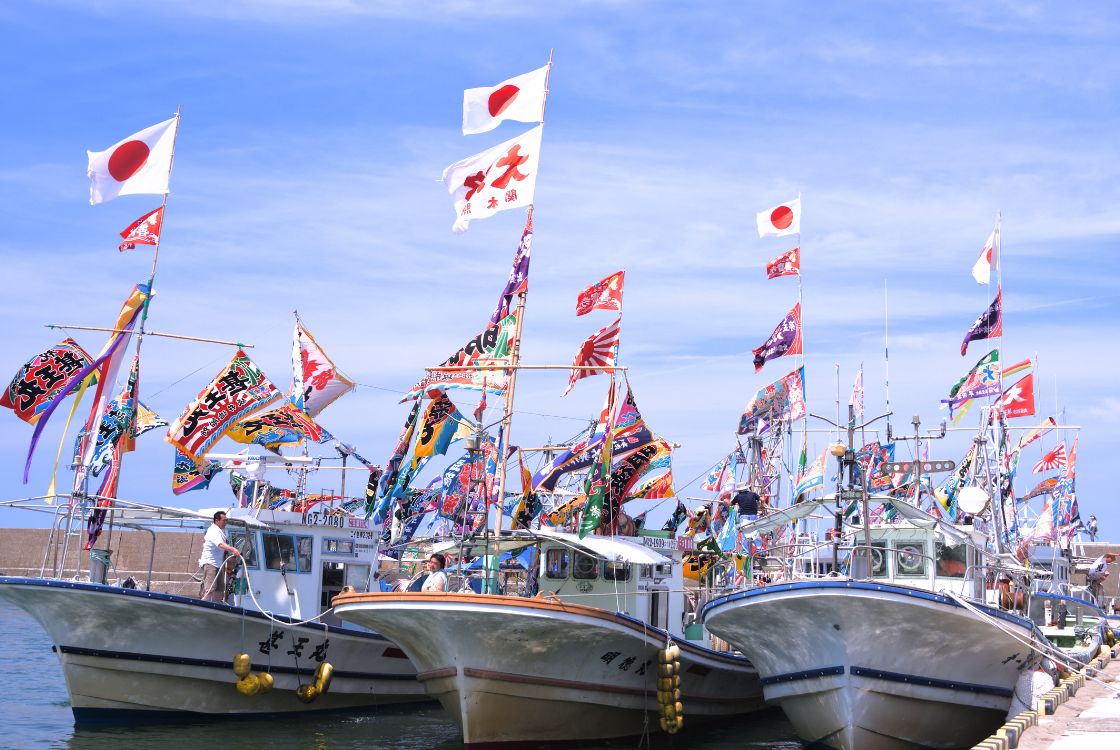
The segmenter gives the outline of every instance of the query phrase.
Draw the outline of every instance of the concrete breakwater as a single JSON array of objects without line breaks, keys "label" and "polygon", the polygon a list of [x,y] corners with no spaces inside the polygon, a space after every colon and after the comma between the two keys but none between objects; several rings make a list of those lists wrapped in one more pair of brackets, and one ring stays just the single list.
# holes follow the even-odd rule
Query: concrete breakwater
[{"label": "concrete breakwater", "polygon": [[[103,533],[97,545],[98,549],[111,549],[109,580],[134,578],[141,587],[145,585],[151,568],[152,590],[196,596],[198,560],[202,544],[202,534],[191,532],[156,532],[154,536],[148,532],[116,529],[110,537]],[[48,552],[49,529],[0,529],[0,575],[39,577],[44,569],[47,576],[61,568],[61,577],[87,577],[90,565],[90,552],[84,549],[85,533],[70,536],[63,561],[61,544],[53,544]]]}]

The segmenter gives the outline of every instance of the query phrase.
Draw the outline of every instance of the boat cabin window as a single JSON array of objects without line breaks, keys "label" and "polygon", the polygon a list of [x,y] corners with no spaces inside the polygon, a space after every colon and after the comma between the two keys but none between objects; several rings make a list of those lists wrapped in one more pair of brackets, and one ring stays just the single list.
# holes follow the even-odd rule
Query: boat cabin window
[{"label": "boat cabin window", "polygon": [[311,572],[311,565],[313,537],[282,534],[262,533],[263,548],[266,568],[270,570],[284,570],[288,572],[294,572],[307,573]]},{"label": "boat cabin window", "polygon": [[547,550],[546,557],[546,576],[551,579],[568,579],[570,559],[569,551],[565,549],[552,548]]},{"label": "boat cabin window", "polygon": [[603,570],[603,579],[609,581],[628,581],[631,576],[631,568],[627,563],[609,561],[605,563]]},{"label": "boat cabin window", "polygon": [[936,576],[943,577],[964,578],[967,570],[967,545],[959,544],[954,547],[949,547],[938,541],[936,558],[937,571]]},{"label": "boat cabin window", "polygon": [[335,555],[354,555],[354,540],[348,540],[328,538],[324,538],[322,552]]},{"label": "boat cabin window", "polygon": [[905,540],[901,539],[894,542],[896,575],[900,577],[925,577],[927,573],[927,559],[925,555],[925,546],[923,540]]},{"label": "boat cabin window", "polygon": [[572,578],[579,580],[589,580],[598,578],[598,561],[596,558],[578,551],[575,552],[572,567]]},{"label": "boat cabin window", "polygon": [[889,575],[887,559],[888,554],[886,542],[878,541],[873,541],[871,545],[871,568],[872,576],[877,577],[885,577]]},{"label": "boat cabin window", "polygon": [[229,543],[241,552],[243,563],[250,568],[257,568],[258,566],[256,545],[254,543],[254,535],[246,530],[233,530],[229,535]]}]

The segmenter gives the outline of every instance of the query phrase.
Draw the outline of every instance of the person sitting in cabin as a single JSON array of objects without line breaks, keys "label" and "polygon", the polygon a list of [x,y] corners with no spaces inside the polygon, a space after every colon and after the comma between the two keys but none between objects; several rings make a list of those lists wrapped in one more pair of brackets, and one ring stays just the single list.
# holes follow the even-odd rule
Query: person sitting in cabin
[{"label": "person sitting in cabin", "polygon": [[439,553],[434,553],[429,558],[427,562],[428,575],[423,584],[421,590],[423,592],[447,592],[448,588],[448,583],[446,574],[443,570],[446,565],[446,559],[444,555]]},{"label": "person sitting in cabin", "polygon": [[1110,574],[1107,567],[1116,560],[1117,554],[1110,552],[1106,552],[1105,554],[1097,558],[1091,566],[1086,574],[1086,578],[1088,582],[1088,588],[1095,600],[1099,601],[1103,582]]},{"label": "person sitting in cabin", "polygon": [[201,573],[200,598],[207,601],[220,602],[225,600],[226,582],[223,552],[239,557],[241,553],[237,548],[229,544],[224,530],[228,522],[227,514],[222,510],[213,514],[213,522],[205,533],[199,562]]},{"label": "person sitting in cabin", "polygon": [[737,505],[740,520],[757,520],[759,510],[760,496],[744,484],[735,495],[731,502]]}]

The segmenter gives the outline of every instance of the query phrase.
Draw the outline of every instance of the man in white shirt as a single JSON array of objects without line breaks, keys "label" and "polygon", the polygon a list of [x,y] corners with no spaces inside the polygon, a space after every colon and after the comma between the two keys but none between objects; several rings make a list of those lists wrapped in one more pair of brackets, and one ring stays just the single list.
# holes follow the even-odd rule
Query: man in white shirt
[{"label": "man in white shirt", "polygon": [[199,561],[202,574],[202,580],[200,588],[200,598],[207,601],[222,602],[225,598],[226,579],[224,565],[224,551],[236,556],[240,556],[239,549],[228,544],[226,534],[224,530],[228,522],[227,514],[223,511],[217,511],[213,517],[213,523],[206,531]]}]

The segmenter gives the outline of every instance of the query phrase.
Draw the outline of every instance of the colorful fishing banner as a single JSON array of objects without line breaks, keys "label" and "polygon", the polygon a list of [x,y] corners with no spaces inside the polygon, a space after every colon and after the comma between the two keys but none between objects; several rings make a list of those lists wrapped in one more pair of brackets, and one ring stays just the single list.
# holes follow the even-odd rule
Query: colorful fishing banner
[{"label": "colorful fishing banner", "polygon": [[240,348],[229,363],[170,426],[166,440],[195,460],[199,460],[209,451],[210,447],[228,431],[232,425],[250,413],[279,399],[282,395]]},{"label": "colorful fishing banner", "polygon": [[673,487],[673,476],[671,466],[664,474],[642,481],[640,485],[631,492],[630,499],[644,499],[649,500],[670,498],[675,497],[675,491]]},{"label": "colorful fishing banner", "polygon": [[767,361],[780,357],[802,354],[801,319],[801,303],[797,303],[764,343],[760,347],[753,350],[755,372],[760,371]]},{"label": "colorful fishing banner", "polygon": [[605,417],[609,426],[598,457],[587,476],[584,488],[586,499],[582,512],[578,533],[581,539],[600,527],[605,506],[611,499],[612,433],[614,418],[614,379],[608,392],[608,398]]},{"label": "colorful fishing banner", "polygon": [[738,434],[742,435],[754,433],[762,424],[769,424],[781,419],[792,423],[803,418],[806,414],[804,366],[793,371],[772,383],[763,387],[752,397],[740,419]]},{"label": "colorful fishing banner", "polygon": [[235,423],[229,427],[226,433],[232,440],[244,444],[256,444],[275,452],[282,444],[301,444],[305,440],[322,444],[333,437],[293,403],[286,403],[278,407],[249,417]]},{"label": "colorful fishing banner", "polygon": [[513,300],[516,295],[527,292],[533,231],[531,213],[526,222],[521,239],[518,245],[507,282],[501,293],[496,307],[489,320],[492,325],[497,325],[514,310],[513,305]]},{"label": "colorful fishing banner", "polygon": [[1020,502],[1026,502],[1036,497],[1043,496],[1048,496],[1053,492],[1057,485],[1058,481],[1058,477],[1051,477],[1042,481],[1034,488],[1020,498]]},{"label": "colorful fishing banner", "polygon": [[1045,454],[1033,467],[1032,472],[1036,474],[1057,469],[1064,469],[1068,463],[1065,444],[1064,441],[1059,443],[1055,448]]},{"label": "colorful fishing banner", "polygon": [[721,493],[727,480],[728,470],[731,460],[731,455],[729,454],[714,465],[709,471],[701,487],[701,491]]},{"label": "colorful fishing banner", "polygon": [[[136,405],[139,358],[135,356],[126,383],[120,394],[108,403],[101,419],[95,444],[90,455],[88,470],[95,476],[99,476],[106,466],[116,458],[119,465],[119,455],[135,450]],[[84,445],[85,433],[81,432],[78,437],[78,445]],[[81,460],[81,455],[84,451],[79,447],[75,463]]]},{"label": "colorful fishing banner", "polygon": [[663,531],[677,532],[675,531],[687,520],[689,516],[687,508],[684,503],[679,500],[673,512],[662,527]]},{"label": "colorful fishing banner", "polygon": [[341,373],[315,340],[310,333],[297,318],[293,338],[293,383],[290,397],[294,404],[312,417],[316,416],[337,399],[355,388],[356,383]]},{"label": "colorful fishing banner", "polygon": [[[21,367],[6,389],[0,395],[0,406],[12,409],[16,416],[33,426],[50,403],[61,394],[64,386],[74,374],[89,366],[93,359],[73,338],[66,338],[61,343],[34,357]],[[69,395],[78,389],[76,382],[65,394]]]},{"label": "colorful fishing banner", "polygon": [[594,310],[616,311],[621,312],[625,277],[625,271],[621,270],[587,287],[578,294],[576,305],[576,316],[582,316]]},{"label": "colorful fishing banner", "polygon": [[435,395],[424,414],[413,455],[417,458],[445,454],[461,423],[466,421],[459,412],[455,405],[443,391],[434,391]]},{"label": "colorful fishing banner", "polygon": [[175,459],[172,480],[172,492],[177,495],[194,490],[207,488],[214,477],[223,470],[223,466],[220,462],[213,460],[203,460],[197,462],[189,455],[176,447]]},{"label": "colorful fishing banner", "polygon": [[828,455],[827,448],[808,468],[805,472],[798,476],[793,495],[798,498],[811,491],[824,488],[825,467]]},{"label": "colorful fishing banner", "polygon": [[969,343],[973,341],[994,338],[1002,336],[1002,293],[1000,289],[989,307],[972,325],[967,332],[961,346],[961,356],[965,356]]},{"label": "colorful fishing banner", "polygon": [[981,358],[968,373],[957,382],[950,391],[948,401],[951,407],[969,399],[994,395],[1000,393],[1000,380],[1001,376],[998,349],[993,349]]},{"label": "colorful fishing banner", "polygon": [[[470,367],[506,365],[510,362],[516,328],[516,314],[510,313],[497,324],[489,324],[485,330],[462,347],[442,363],[439,367]],[[404,395],[402,402],[420,397],[423,393],[436,388],[445,390],[458,388],[487,391],[500,395],[504,394],[509,382],[509,371],[497,369],[474,369],[448,370],[432,369]]]},{"label": "colorful fishing banner", "polygon": [[[140,315],[150,298],[150,287],[146,284],[138,284],[133,288],[123,304],[114,325],[110,337],[97,357],[72,375],[45,407],[35,425],[24,469],[23,482],[27,483],[31,463],[37,443],[53,412],[73,387],[81,383],[84,388],[92,383],[91,375],[96,371],[97,386],[92,407],[85,428],[87,434],[97,434],[101,416],[109,400],[107,388],[114,384],[126,350],[125,343],[130,337]],[[81,464],[88,465],[88,459]],[[59,454],[63,450],[60,443]]]},{"label": "colorful fishing banner", "polygon": [[168,422],[160,417],[157,413],[137,399],[136,405],[137,411],[134,426],[134,437],[138,437],[143,434],[151,430],[169,426]]}]

